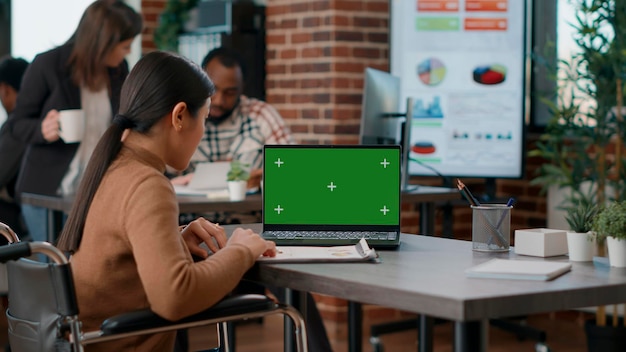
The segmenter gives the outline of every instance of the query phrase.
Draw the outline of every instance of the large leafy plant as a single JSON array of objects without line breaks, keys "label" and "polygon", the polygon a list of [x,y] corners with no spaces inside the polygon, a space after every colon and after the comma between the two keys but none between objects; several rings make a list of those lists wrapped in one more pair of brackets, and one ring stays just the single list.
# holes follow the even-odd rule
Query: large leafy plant
[{"label": "large leafy plant", "polygon": [[[557,90],[552,97],[548,96],[543,99],[553,116],[544,133],[529,156],[542,157],[546,162],[537,169],[537,177],[531,183],[542,185],[544,190],[553,185],[572,191],[563,206],[568,207],[582,200],[604,204],[607,200],[624,199],[624,186],[622,181],[626,175],[623,169],[622,140],[626,129],[622,115],[624,77],[626,70],[626,2],[607,0],[574,0],[576,19],[572,25],[575,30],[574,39],[579,49],[567,60],[559,60],[551,71],[557,83]],[[590,183],[593,192],[584,192],[583,183]],[[607,196],[606,188],[614,189],[614,196]]]},{"label": "large leafy plant", "polygon": [[189,18],[189,11],[197,6],[199,0],[168,0],[165,5],[164,10],[160,13],[158,25],[154,32],[154,42],[158,49],[166,51],[177,52],[178,50],[178,37],[184,32],[184,24]]}]

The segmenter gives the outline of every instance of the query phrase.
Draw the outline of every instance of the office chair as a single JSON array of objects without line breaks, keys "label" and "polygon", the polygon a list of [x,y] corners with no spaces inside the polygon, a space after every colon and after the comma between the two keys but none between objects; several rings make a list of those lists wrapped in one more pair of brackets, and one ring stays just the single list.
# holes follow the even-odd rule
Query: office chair
[{"label": "office chair", "polygon": [[[215,352],[231,352],[227,324],[234,321],[261,317],[271,314],[282,314],[289,317],[294,325],[297,351],[307,352],[307,334],[303,318],[295,308],[274,302],[266,296],[254,294],[229,296],[205,311],[175,322],[169,321],[160,317],[148,309],[139,310],[122,314],[106,319],[97,331],[82,332],[70,263],[60,250],[46,242],[21,242],[12,230],[4,224],[0,223],[0,232],[10,243],[0,248],[0,261],[7,265],[9,307],[7,311],[7,317],[9,324],[9,342],[13,351],[24,352],[57,351],[67,351],[82,352],[85,345],[139,335],[151,334],[213,324],[218,325],[218,342],[220,346],[211,350]],[[23,258],[37,253],[43,254],[51,258],[51,263],[38,262]]]}]

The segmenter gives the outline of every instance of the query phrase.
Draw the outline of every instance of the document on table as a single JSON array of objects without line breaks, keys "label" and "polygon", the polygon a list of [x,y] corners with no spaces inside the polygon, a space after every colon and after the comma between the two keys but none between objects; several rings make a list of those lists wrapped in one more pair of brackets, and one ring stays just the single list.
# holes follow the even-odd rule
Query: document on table
[{"label": "document on table", "polygon": [[544,281],[551,280],[571,270],[571,263],[567,262],[543,261],[518,260],[498,259],[496,258],[468,269],[465,272],[467,277],[476,278],[516,279],[517,280],[535,280]]},{"label": "document on table", "polygon": [[277,246],[277,255],[274,257],[259,257],[257,261],[263,263],[301,263],[324,262],[365,262],[369,261],[378,262],[378,256],[375,250],[369,247],[365,239],[361,239],[357,244],[345,246],[318,247],[312,246]]}]

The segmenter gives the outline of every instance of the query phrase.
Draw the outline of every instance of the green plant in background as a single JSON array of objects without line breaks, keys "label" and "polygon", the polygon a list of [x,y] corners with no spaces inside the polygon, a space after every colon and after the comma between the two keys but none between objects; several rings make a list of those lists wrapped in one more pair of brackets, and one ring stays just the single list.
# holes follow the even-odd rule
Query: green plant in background
[{"label": "green plant in background", "polygon": [[[622,114],[626,68],[626,0],[570,0],[576,11],[576,21],[572,25],[575,31],[574,38],[578,51],[567,61],[561,60],[553,71],[557,84],[556,98],[545,100],[553,116],[535,149],[528,155],[545,158],[546,164],[538,168],[538,177],[531,183],[543,185],[543,190],[553,185],[570,190],[570,195],[562,206],[566,208],[583,199],[602,206],[612,197],[607,197],[606,190],[611,188],[615,200],[626,199],[624,162],[622,148],[626,128]],[[605,307],[599,306],[596,312],[596,325],[601,326],[606,325]],[[598,232],[598,253],[604,256],[604,246]],[[614,306],[613,325],[617,325],[617,306]],[[598,229],[600,225],[599,214],[592,226]],[[615,147],[612,155],[606,155],[612,142]],[[582,104],[589,105],[586,110],[582,108]],[[590,192],[584,191],[583,183]]]},{"label": "green plant in background", "polygon": [[248,165],[242,163],[238,160],[233,160],[230,164],[230,169],[227,174],[227,181],[247,181],[250,176],[249,172],[247,169]]},{"label": "green plant in background", "polygon": [[597,236],[605,238],[609,236],[619,240],[626,240],[626,201],[620,202],[613,202],[601,209],[595,218],[592,225],[592,230],[596,232]]},{"label": "green plant in background", "polygon": [[197,6],[199,0],[168,0],[166,3],[163,11],[159,17],[158,25],[154,32],[154,42],[158,49],[166,51],[177,52],[178,50],[178,36],[183,33],[184,24],[189,18],[189,11]]},{"label": "green plant in background", "polygon": [[[624,76],[626,72],[626,2],[610,0],[571,0],[576,9],[576,21],[572,25],[575,31],[574,38],[578,49],[569,60],[561,60],[550,70],[557,83],[557,90],[552,97],[541,99],[547,105],[553,116],[533,151],[528,155],[545,158],[546,162],[537,169],[537,177],[530,183],[542,185],[544,190],[553,185],[571,190],[571,196],[563,206],[568,207],[581,198],[588,197],[587,201],[603,204],[608,200],[624,199],[625,188],[623,183],[626,173],[623,169],[622,142],[626,128],[622,114]],[[588,183],[593,192],[583,192],[583,183]],[[614,199],[606,194],[606,188],[614,189]],[[607,155],[612,143],[615,147],[613,155]]]},{"label": "green plant in background", "polygon": [[592,230],[592,226],[598,212],[598,207],[595,203],[591,202],[586,199],[581,199],[578,203],[566,209],[567,213],[566,220],[570,227],[571,231],[579,233],[586,233]]}]

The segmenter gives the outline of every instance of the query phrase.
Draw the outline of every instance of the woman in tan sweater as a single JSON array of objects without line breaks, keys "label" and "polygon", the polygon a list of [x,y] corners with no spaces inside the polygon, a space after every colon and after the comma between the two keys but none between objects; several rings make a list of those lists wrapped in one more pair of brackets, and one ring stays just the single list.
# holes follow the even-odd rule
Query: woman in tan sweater
[{"label": "woman in tan sweater", "polygon": [[[275,245],[250,230],[237,229],[228,240],[221,227],[200,217],[182,229],[178,226],[178,204],[171,184],[164,174],[166,165],[181,170],[185,169],[202,136],[214,86],[204,72],[195,64],[180,56],[162,52],[153,52],[141,59],[132,70],[122,88],[119,113],[99,142],[88,165],[75,202],[58,243],[60,249],[70,252],[81,318],[86,331],[97,329],[106,317],[136,309],[149,308],[166,319],[176,320],[209,308],[232,290],[260,255],[275,256]],[[174,332],[133,338],[89,346],[88,351],[173,351]],[[215,253],[211,256],[198,245],[204,242]],[[193,262],[192,254],[203,257],[203,261]]]}]

